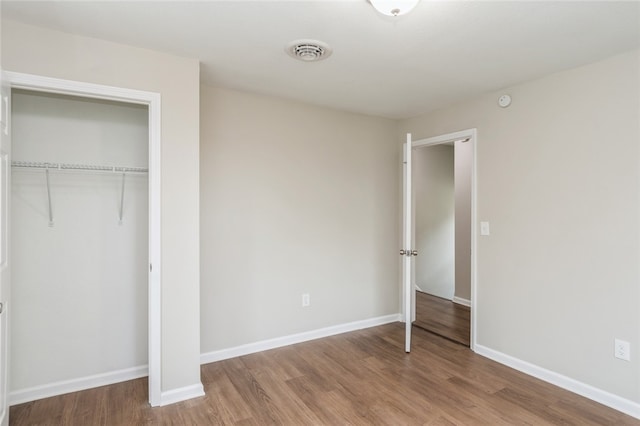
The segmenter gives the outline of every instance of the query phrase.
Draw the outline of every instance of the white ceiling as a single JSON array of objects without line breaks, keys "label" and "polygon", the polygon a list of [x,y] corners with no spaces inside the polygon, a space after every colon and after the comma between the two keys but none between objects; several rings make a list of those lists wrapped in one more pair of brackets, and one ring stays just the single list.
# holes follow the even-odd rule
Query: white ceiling
[{"label": "white ceiling", "polygon": [[[442,1],[424,0],[408,15],[392,19],[378,15],[366,0],[211,1],[39,2],[2,0],[2,17],[35,25],[196,58],[201,61],[201,81],[207,84],[278,96],[350,111],[391,118],[406,118],[449,105],[464,99],[640,47],[640,1]],[[298,38],[318,39],[327,43],[335,50],[330,58],[316,63],[295,61],[284,53],[284,46]]]}]

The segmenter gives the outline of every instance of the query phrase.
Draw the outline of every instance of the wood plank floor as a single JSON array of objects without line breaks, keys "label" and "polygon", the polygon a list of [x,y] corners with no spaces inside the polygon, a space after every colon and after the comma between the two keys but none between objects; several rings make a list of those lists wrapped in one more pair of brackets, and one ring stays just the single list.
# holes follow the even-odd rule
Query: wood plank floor
[{"label": "wood plank floor", "polygon": [[11,425],[265,425],[269,424],[302,425],[639,425],[640,421],[476,355],[464,346],[415,328],[411,355],[403,352],[404,327],[399,322],[254,354],[202,366],[202,377],[207,396],[159,408],[150,408],[147,403],[146,378],[17,405],[11,408]]},{"label": "wood plank floor", "polygon": [[416,291],[416,319],[414,325],[469,347],[470,345],[470,308],[420,291]]}]

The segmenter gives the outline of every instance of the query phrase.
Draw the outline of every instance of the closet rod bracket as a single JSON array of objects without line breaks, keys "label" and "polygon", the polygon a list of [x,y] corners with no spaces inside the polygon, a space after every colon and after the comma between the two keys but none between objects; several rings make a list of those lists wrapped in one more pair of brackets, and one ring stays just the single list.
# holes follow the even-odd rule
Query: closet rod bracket
[{"label": "closet rod bracket", "polygon": [[48,202],[48,210],[49,224],[48,222],[49,227],[53,227],[54,225],[52,206],[51,194],[50,185],[49,166],[47,165],[45,169],[46,183],[47,194]]},{"label": "closet rod bracket", "polygon": [[123,212],[124,204],[125,184],[125,180],[126,174],[124,171],[122,174],[121,195],[120,201],[119,218],[119,225],[123,225]]}]

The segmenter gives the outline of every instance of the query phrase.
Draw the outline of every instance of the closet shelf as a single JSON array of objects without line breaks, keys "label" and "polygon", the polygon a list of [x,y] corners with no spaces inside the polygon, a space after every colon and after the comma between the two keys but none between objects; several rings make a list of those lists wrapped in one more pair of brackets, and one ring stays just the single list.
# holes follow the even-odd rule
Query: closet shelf
[{"label": "closet shelf", "polygon": [[79,171],[107,173],[118,173],[122,175],[119,215],[119,224],[123,223],[125,185],[125,176],[128,174],[135,174],[148,173],[148,169],[140,167],[108,166],[94,165],[74,164],[39,162],[12,161],[11,165],[15,168],[28,168],[45,170],[49,225],[50,227],[54,226],[53,208],[52,203],[51,187],[49,175],[50,171]]},{"label": "closet shelf", "polygon": [[73,170],[95,172],[129,173],[148,173],[148,168],[137,167],[115,166],[92,165],[80,164],[51,163],[43,162],[12,161],[12,167],[19,168],[30,168],[52,170]]}]

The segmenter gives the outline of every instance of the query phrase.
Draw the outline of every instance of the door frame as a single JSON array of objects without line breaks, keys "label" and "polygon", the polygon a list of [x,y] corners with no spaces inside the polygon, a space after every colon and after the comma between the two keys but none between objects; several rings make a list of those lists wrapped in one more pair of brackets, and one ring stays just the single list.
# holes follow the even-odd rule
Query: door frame
[{"label": "door frame", "polygon": [[11,112],[9,106],[11,102],[11,93],[7,84],[4,71],[0,68],[0,108],[2,116],[0,118],[0,159],[0,277],[0,302],[2,303],[0,317],[0,425],[8,426],[10,413],[8,369],[9,363],[9,326],[8,319],[10,307],[10,261],[7,250],[9,246],[8,242],[10,240],[8,224],[10,219],[10,202],[11,174],[10,170],[11,148]]},{"label": "door frame", "polygon": [[149,234],[148,249],[149,263],[148,286],[148,368],[149,402],[152,407],[161,405],[162,378],[161,371],[161,284],[162,280],[161,255],[161,97],[159,93],[60,79],[28,74],[5,71],[5,75],[9,89],[20,89],[129,103],[147,105],[149,122],[148,126],[149,138],[148,145],[149,219]]},{"label": "door frame", "polygon": [[[475,351],[477,332],[476,328],[478,307],[477,298],[477,128],[470,129],[412,141],[411,148],[415,149],[463,140],[468,138],[472,146],[471,177],[471,284],[471,299],[470,350]],[[415,283],[412,282],[412,294],[411,301],[412,319],[415,319]]]}]

